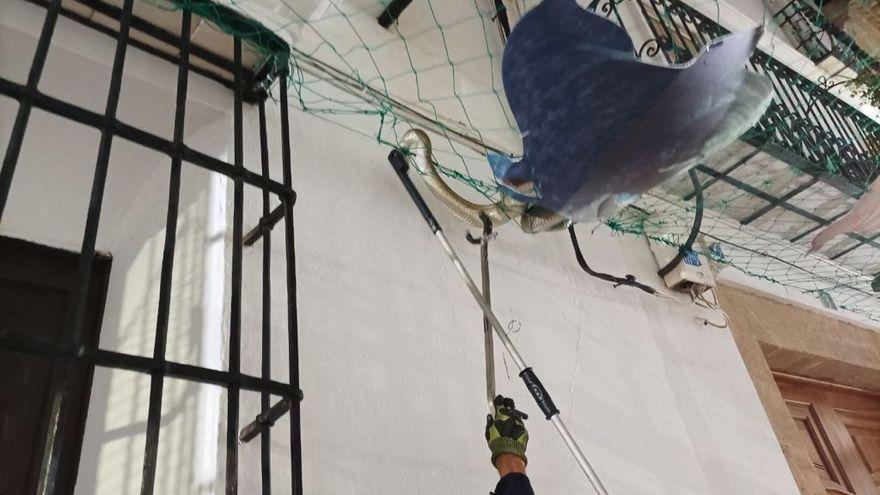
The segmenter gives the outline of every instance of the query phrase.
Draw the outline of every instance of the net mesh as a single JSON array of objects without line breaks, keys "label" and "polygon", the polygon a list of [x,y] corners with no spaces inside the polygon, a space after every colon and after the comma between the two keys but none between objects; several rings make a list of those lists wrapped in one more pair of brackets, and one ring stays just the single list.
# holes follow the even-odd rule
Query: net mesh
[{"label": "net mesh", "polygon": [[[748,68],[770,78],[776,91],[772,105],[760,122],[727,149],[696,167],[703,195],[704,216],[695,250],[718,264],[814,297],[867,320],[880,321],[880,306],[871,284],[880,270],[880,237],[853,233],[836,238],[817,253],[808,253],[811,240],[822,228],[847,213],[875,179],[880,167],[880,129],[874,104],[880,103],[880,68],[868,34],[851,36],[845,15],[856,10],[863,19],[880,11],[878,1],[851,0],[843,11],[804,0],[768,4],[764,21],[767,34]],[[289,102],[298,109],[395,148],[404,132],[415,126],[431,132],[437,166],[464,196],[497,200],[500,194],[484,158],[487,150],[516,157],[522,152],[519,132],[503,93],[500,66],[505,41],[498,19],[503,14],[512,24],[539,1],[414,0],[387,30],[376,21],[392,0],[259,0],[187,1],[143,0],[165,9],[190,8],[221,30],[240,37],[267,56],[268,63],[289,64]],[[631,34],[639,57],[660,62],[685,62],[709,41],[729,31],[720,24],[722,5],[701,3],[700,11],[676,0],[598,0],[581,4],[621,25]],[[648,236],[653,242],[679,247],[691,232],[697,200],[691,180],[685,175],[650,192],[605,224],[616,233]],[[262,26],[228,21],[228,8],[257,20]]]}]

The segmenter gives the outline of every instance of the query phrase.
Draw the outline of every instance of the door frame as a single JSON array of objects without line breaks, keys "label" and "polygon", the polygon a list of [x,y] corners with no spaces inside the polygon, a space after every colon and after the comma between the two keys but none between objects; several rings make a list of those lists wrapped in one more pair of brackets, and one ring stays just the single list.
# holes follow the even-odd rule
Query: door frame
[{"label": "door frame", "polygon": [[[846,423],[846,414],[858,411],[859,415],[867,414],[864,419],[875,422],[880,421],[880,393],[863,388],[841,385],[832,382],[776,371],[772,371],[773,376],[782,395],[792,414],[792,418],[806,420],[819,455],[824,458],[829,475],[838,479],[832,480],[833,486],[826,485],[827,490],[836,490],[840,493],[875,494],[877,489],[872,477],[862,463],[856,443],[851,436]],[[865,404],[875,404],[878,412],[865,413]]]},{"label": "door frame", "polygon": [[[0,271],[6,280],[47,290],[58,290],[66,292],[67,306],[72,305],[75,286],[75,276],[80,257],[79,253],[11,237],[0,236],[0,253],[5,252],[13,256],[0,256]],[[76,373],[81,373],[81,382],[71,394],[71,413],[66,417],[64,426],[58,429],[55,435],[63,437],[73,447],[64,449],[57,483],[58,493],[73,493],[84,437],[95,365],[87,360],[75,360]],[[96,252],[92,268],[81,343],[90,348],[97,347],[100,336],[112,265],[112,255]],[[40,411],[39,423],[40,439],[27,474],[28,478],[27,486],[35,492],[40,483],[42,459],[50,437],[49,426],[53,415],[48,403],[44,403]],[[72,355],[66,359],[61,357],[54,360],[52,375],[48,384],[49,391],[57,387],[57,370],[74,360]],[[49,348],[69,347],[62,329],[57,340],[39,342]],[[50,357],[56,356],[50,351]]]}]

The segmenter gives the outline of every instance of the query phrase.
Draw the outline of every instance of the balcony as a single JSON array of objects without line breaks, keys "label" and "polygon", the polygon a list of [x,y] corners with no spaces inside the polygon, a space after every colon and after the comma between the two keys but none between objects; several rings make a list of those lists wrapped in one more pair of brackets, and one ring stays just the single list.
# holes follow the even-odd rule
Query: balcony
[{"label": "balcony", "polygon": [[855,72],[859,72],[868,67],[877,66],[877,61],[862,48],[855,40],[836,24],[830,20],[823,11],[807,0],[792,0],[774,14],[774,18],[781,28],[791,39],[796,48],[818,64],[833,56]]},{"label": "balcony", "polygon": [[[819,255],[808,254],[809,241],[822,229],[845,214],[880,172],[880,125],[855,108],[759,49],[750,60],[750,69],[771,79],[775,90],[773,102],[762,119],[725,152],[696,167],[705,212],[700,231],[705,241],[701,247],[709,255],[750,275],[820,298],[828,306],[851,310],[870,319],[880,319],[880,310],[870,284],[880,270],[880,234],[867,236],[851,233],[826,246]],[[641,55],[677,64],[689,60],[708,41],[728,33],[723,27],[678,0],[613,0],[595,7],[633,32],[644,21],[652,35],[639,49]],[[641,201],[610,224],[621,231],[644,232],[656,240],[680,245],[690,232],[697,193],[688,177],[647,194]],[[839,30],[810,24],[799,44],[816,62],[833,55],[857,67],[875,62]],[[779,13],[786,26],[805,26],[810,14],[799,0],[792,1]],[[636,6],[641,18],[632,17],[630,3]]]}]

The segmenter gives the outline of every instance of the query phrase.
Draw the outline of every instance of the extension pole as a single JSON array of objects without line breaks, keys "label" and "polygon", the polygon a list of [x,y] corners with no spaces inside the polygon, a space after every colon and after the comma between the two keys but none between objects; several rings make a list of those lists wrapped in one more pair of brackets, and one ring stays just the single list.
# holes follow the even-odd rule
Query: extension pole
[{"label": "extension pole", "polygon": [[[496,395],[493,332],[492,326],[488,318],[483,315],[484,339],[485,370],[486,378],[486,394],[488,409],[490,414],[494,413],[494,399]],[[490,277],[489,273],[488,252],[488,244],[492,229],[492,225],[491,221],[485,214],[481,214],[481,219],[483,223],[483,227],[482,236],[479,242],[480,248],[482,286],[482,295],[488,307],[491,307]],[[472,238],[468,235],[468,240],[473,243]]]},{"label": "extension pole", "polygon": [[516,347],[504,330],[501,324],[475,284],[447,239],[435,217],[407,174],[408,166],[407,159],[401,151],[394,149],[390,154],[388,159],[415,205],[461,276],[463,281],[495,331],[497,336],[517,367],[521,378],[547,420],[551,421],[598,495],[608,495],[607,491],[566,426],[550,396],[532,369],[528,366]]}]

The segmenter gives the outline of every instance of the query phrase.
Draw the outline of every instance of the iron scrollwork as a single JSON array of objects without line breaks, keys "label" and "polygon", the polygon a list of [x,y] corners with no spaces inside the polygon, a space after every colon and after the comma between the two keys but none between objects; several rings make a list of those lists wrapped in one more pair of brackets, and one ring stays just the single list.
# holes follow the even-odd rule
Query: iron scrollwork
[{"label": "iron scrollwork", "polygon": [[661,50],[666,51],[673,49],[673,44],[669,38],[662,36],[658,38],[653,38],[646,41],[641,46],[636,52],[637,57],[641,58],[644,55],[648,57],[655,57]]}]

